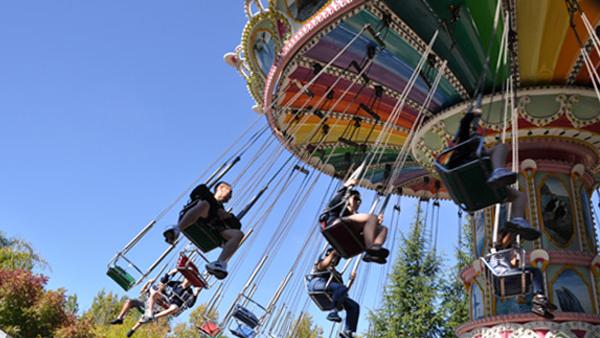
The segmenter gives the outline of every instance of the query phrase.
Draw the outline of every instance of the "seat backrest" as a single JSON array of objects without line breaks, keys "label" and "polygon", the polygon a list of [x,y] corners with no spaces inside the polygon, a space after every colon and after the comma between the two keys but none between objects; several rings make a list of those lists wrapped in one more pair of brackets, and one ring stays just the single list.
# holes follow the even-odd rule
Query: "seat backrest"
[{"label": "seat backrest", "polygon": [[246,326],[242,324],[240,324],[236,329],[232,330],[230,330],[231,333],[237,337],[242,338],[251,338],[255,336],[255,332],[253,329]]},{"label": "seat backrest", "polygon": [[317,306],[321,311],[329,311],[333,309],[334,308],[333,299],[331,293],[326,291],[309,291],[308,294],[311,299]]},{"label": "seat backrest", "polygon": [[[532,289],[532,274],[528,271],[524,269],[524,264],[525,250],[521,249],[511,248],[489,254],[481,258],[485,266],[485,272],[491,286],[495,295],[502,298],[522,295],[530,293]],[[519,266],[512,266],[510,263],[511,258],[516,255],[518,256]]]},{"label": "seat backrest", "polygon": [[221,236],[217,233],[207,224],[202,220],[200,220],[183,230],[182,232],[195,246],[199,248],[202,252],[207,253],[218,247],[222,244],[223,240]]},{"label": "seat backrest", "polygon": [[448,166],[447,158],[454,152],[461,151],[461,148],[466,147],[472,152],[473,142],[484,142],[480,139],[471,139],[456,146],[445,150],[437,156],[435,161],[434,166],[451,197],[462,209],[468,212],[473,212],[506,200],[508,192],[505,186],[495,190],[486,183],[492,171],[492,164],[490,158],[486,156],[477,157],[465,163],[452,167]]},{"label": "seat backrest", "polygon": [[208,284],[201,276],[197,267],[187,256],[182,254],[179,259],[177,265],[177,269],[193,286],[201,288],[207,288]]},{"label": "seat backrest", "polygon": [[211,321],[206,321],[198,328],[200,331],[214,338],[215,337],[222,332],[219,326],[215,323]]},{"label": "seat backrest", "polygon": [[130,290],[136,282],[134,278],[125,270],[119,266],[115,265],[108,268],[107,275],[126,291]]},{"label": "seat backrest", "polygon": [[338,221],[328,226],[324,226],[321,231],[323,235],[329,243],[342,258],[351,258],[365,251],[366,250],[363,238],[362,233],[358,232],[352,227],[340,221]]},{"label": "seat backrest", "polygon": [[260,321],[258,317],[256,315],[246,308],[240,305],[236,305],[236,307],[233,313],[233,317],[250,327],[252,329],[259,325]]}]

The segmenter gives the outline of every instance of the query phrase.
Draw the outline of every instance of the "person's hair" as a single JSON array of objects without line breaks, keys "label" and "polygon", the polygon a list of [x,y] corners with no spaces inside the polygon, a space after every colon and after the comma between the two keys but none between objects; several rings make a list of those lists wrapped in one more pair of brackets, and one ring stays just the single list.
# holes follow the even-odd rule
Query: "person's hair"
[{"label": "person's hair", "polygon": [[215,184],[215,190],[216,192],[218,188],[222,185],[226,185],[231,188],[232,186],[228,182],[224,181],[220,181]]},{"label": "person's hair", "polygon": [[357,198],[362,201],[361,196],[359,191],[354,189],[351,189],[349,192],[349,197],[355,196],[355,198]]}]

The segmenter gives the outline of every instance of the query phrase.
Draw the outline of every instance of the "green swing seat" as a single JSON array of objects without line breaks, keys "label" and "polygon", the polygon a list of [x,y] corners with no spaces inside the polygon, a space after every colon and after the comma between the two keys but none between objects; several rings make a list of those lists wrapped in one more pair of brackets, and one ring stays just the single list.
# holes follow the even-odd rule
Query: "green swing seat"
[{"label": "green swing seat", "polygon": [[136,281],[132,275],[122,268],[116,265],[108,267],[107,275],[126,291],[130,290],[134,286]]},{"label": "green swing seat", "polygon": [[195,246],[199,248],[202,252],[207,253],[218,247],[222,244],[223,240],[221,236],[203,220],[200,220],[195,223],[184,230],[182,232]]},{"label": "green swing seat", "polygon": [[[484,151],[483,137],[475,136],[466,141],[445,150],[437,156],[434,164],[435,168],[452,199],[464,210],[468,212],[473,212],[495,204],[504,202],[507,199],[508,191],[506,187],[494,189],[487,184],[487,180],[491,173],[493,168],[489,156],[484,155]],[[466,154],[475,151],[475,157],[463,163],[453,163],[452,159],[452,155],[456,153]]]}]

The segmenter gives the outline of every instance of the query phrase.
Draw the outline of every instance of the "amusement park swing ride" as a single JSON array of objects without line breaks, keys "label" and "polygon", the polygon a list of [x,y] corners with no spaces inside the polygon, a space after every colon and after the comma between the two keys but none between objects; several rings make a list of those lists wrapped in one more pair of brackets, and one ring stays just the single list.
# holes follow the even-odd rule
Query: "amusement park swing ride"
[{"label": "amusement park swing ride", "polygon": [[[460,273],[468,293],[470,321],[455,330],[460,337],[600,337],[600,271],[595,212],[590,198],[600,179],[600,2],[593,0],[370,0],[245,0],[244,9],[248,19],[240,46],[223,58],[242,75],[260,117],[170,205],[138,233],[108,264],[108,275],[127,292],[174,266],[183,278],[209,294],[205,316],[221,305],[231,283],[231,277],[222,280],[200,269],[201,262],[211,263],[207,256],[223,243],[223,237],[201,218],[146,267],[131,258],[138,245],[201,181],[208,194],[225,178],[237,189],[231,216],[246,234],[231,262],[230,275],[248,279],[220,320],[207,320],[198,333],[203,337],[216,337],[228,330],[237,337],[293,337],[297,321],[313,302],[320,311],[332,309],[331,293],[304,290],[305,277],[314,261],[329,245],[345,260],[339,274],[348,276],[347,287],[353,287],[358,301],[368,279],[369,265],[361,262],[367,248],[361,234],[342,223],[319,225],[319,210],[314,210],[314,224],[305,234],[301,253],[286,252],[291,266],[266,303],[256,297],[274,257],[281,254],[293,224],[308,199],[321,199],[322,208],[341,182],[353,177],[362,188],[376,191],[369,213],[391,215],[389,246],[393,254],[398,230],[399,196],[420,198],[432,244],[430,249],[435,251],[439,226],[439,199],[452,200],[459,206],[459,215],[469,213],[472,264]],[[484,149],[497,144],[510,145],[505,165],[518,175],[511,187],[527,196],[526,220],[540,236],[528,242],[518,237],[510,252],[519,256],[519,265],[509,273],[500,273],[490,264],[506,251],[499,248],[503,232],[511,223],[508,186],[494,187],[487,183],[494,168]],[[541,271],[545,297],[558,307],[551,321],[530,312],[532,277],[525,264]],[[452,154],[466,145],[453,143],[453,137],[466,113],[478,113],[468,146],[479,151],[458,166],[448,164]],[[249,277],[236,274],[260,233],[267,237],[267,245]],[[325,197],[310,197],[316,185],[322,183],[326,175],[331,176]],[[275,208],[285,208],[282,220],[267,226],[269,216]],[[377,285],[382,294],[390,264],[380,271]],[[230,177],[238,165],[244,166],[237,177]],[[290,197],[287,204],[278,203],[284,195]],[[341,329],[333,326],[329,336]]]}]

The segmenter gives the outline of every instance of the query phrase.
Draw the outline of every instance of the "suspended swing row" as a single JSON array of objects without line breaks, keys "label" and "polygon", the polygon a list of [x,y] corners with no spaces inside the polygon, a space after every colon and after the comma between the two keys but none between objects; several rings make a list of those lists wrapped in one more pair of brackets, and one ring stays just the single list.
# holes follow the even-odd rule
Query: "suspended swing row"
[{"label": "suspended swing row", "polygon": [[[142,312],[139,320],[126,336],[132,336],[140,326],[159,318],[178,315],[193,307],[201,293],[208,293],[203,324],[197,328],[199,336],[214,338],[228,332],[237,337],[294,337],[310,307],[326,313],[325,318],[333,323],[329,334],[344,338],[353,337],[357,331],[366,287],[376,279],[377,296],[372,303],[375,308],[384,293],[400,229],[400,176],[412,159],[411,153],[419,142],[424,123],[437,118],[430,110],[450,64],[433,51],[442,34],[453,34],[443,21],[434,29],[387,116],[377,112],[387,103],[384,88],[371,78],[373,64],[386,53],[386,38],[393,20],[384,15],[377,25],[366,23],[326,62],[315,62],[303,80],[288,81],[265,110],[273,113],[274,122],[267,124],[261,116],[203,173],[169,205],[136,234],[108,263],[107,275],[126,291],[139,287],[140,298],[130,298],[111,324],[120,325],[128,311],[136,308]],[[440,224],[440,194],[444,190],[459,207],[459,241],[462,212],[472,213],[490,207],[495,207],[491,248],[480,260],[494,295],[499,299],[529,295],[533,296],[531,312],[550,319],[557,308],[546,296],[540,266],[527,266],[523,242],[537,240],[541,234],[525,220],[528,196],[518,188],[519,154],[518,77],[514,15],[510,1],[497,1],[484,63],[455,136],[435,157],[434,168],[439,179],[423,177],[423,184],[433,186],[433,195],[419,199],[417,208],[424,211],[427,251],[436,254]],[[579,15],[591,40],[591,46],[585,46],[575,25],[570,24],[580,45],[581,57],[600,101],[600,78],[590,54],[596,52],[600,58],[600,40],[577,1],[566,0],[570,18]],[[409,97],[419,87],[426,87],[409,127],[403,129],[403,142],[392,161],[384,158],[402,121],[407,120]],[[480,120],[490,116],[497,94],[502,96],[502,116],[500,137],[494,146],[482,131]],[[347,170],[333,172],[324,196],[315,197],[312,192],[323,182],[322,174],[341,151],[347,164]],[[166,243],[158,257],[148,263],[144,253],[161,236]],[[359,212],[360,206],[367,197],[358,190],[361,185],[377,188],[367,212]],[[352,75],[345,79],[340,75],[325,88],[318,82],[334,70]],[[246,267],[254,267],[240,291],[232,294],[233,280],[243,280]],[[285,275],[273,269],[276,258],[286,256]],[[300,215],[311,214],[314,225],[295,226]],[[226,310],[220,320],[211,320],[208,315],[219,308]],[[334,116],[353,115],[346,123],[333,125]],[[374,186],[375,169],[385,167],[383,178]],[[307,201],[320,200],[319,210],[306,210]],[[351,52],[356,44],[368,41],[361,55]],[[296,252],[285,246],[291,241],[303,244]],[[491,98],[484,100],[490,79],[493,84]],[[265,246],[258,256],[250,255],[251,249]],[[331,128],[343,128],[335,140]],[[504,168],[510,153],[512,169]],[[272,127],[278,138],[269,136],[268,129]],[[279,210],[280,218],[273,221],[274,210]],[[371,273],[377,265],[385,265],[375,274]],[[372,90],[368,101],[361,93]],[[307,136],[302,140],[297,137],[301,130]],[[482,109],[487,100],[488,112]],[[176,206],[182,209],[174,216]]]}]

